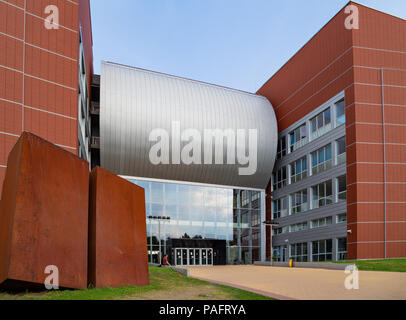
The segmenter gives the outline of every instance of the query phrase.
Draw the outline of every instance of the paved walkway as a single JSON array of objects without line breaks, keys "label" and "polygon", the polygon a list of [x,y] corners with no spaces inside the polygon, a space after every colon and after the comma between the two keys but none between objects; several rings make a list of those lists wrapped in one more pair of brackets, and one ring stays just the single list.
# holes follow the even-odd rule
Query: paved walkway
[{"label": "paved walkway", "polygon": [[312,269],[304,268],[292,268],[257,266],[215,266],[213,267],[187,267],[190,271],[190,276],[201,279],[237,287],[280,299],[304,299],[313,300],[326,299],[331,300],[354,299],[364,299],[368,300],[375,299],[383,300],[387,299],[406,300],[406,273],[389,272],[359,271],[359,290],[347,290],[344,286],[344,282],[347,275],[341,270]]}]

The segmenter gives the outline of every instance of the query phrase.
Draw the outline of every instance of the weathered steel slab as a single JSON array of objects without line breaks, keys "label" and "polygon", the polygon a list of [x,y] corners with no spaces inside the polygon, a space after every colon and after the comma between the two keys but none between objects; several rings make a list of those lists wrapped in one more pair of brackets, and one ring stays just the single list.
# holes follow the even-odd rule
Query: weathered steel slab
[{"label": "weathered steel slab", "polygon": [[89,226],[89,282],[96,287],[112,287],[130,285],[140,286],[149,284],[148,273],[147,246],[145,203],[144,189],[97,166],[90,174],[90,203]]},{"label": "weathered steel slab", "polygon": [[43,286],[45,279],[49,274],[45,274],[45,267],[50,266],[57,266],[59,273],[59,286],[67,288],[87,288],[88,230],[89,165],[86,161],[30,133],[24,132],[21,136],[9,155],[7,170],[2,192],[2,200],[0,206],[0,281],[3,287],[14,286],[25,287],[29,284]]}]

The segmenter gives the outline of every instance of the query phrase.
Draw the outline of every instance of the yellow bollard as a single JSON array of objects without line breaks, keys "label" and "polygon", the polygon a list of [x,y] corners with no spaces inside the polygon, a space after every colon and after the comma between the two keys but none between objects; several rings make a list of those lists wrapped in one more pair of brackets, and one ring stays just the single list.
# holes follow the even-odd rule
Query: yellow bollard
[{"label": "yellow bollard", "polygon": [[289,267],[292,268],[293,266],[293,259],[291,259],[293,258],[289,259]]}]

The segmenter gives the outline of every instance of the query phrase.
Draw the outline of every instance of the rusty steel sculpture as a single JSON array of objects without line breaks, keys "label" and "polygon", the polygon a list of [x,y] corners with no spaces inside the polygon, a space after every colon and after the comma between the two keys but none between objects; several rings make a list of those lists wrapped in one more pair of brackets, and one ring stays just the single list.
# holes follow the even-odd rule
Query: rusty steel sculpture
[{"label": "rusty steel sculpture", "polygon": [[49,274],[57,272],[58,288],[84,289],[90,284],[97,286],[144,285],[148,283],[145,206],[144,190],[100,168],[95,169],[91,175],[90,198],[89,194],[89,164],[78,157],[28,132],[24,132],[9,154],[6,175],[3,186],[0,208],[0,287],[6,289],[43,288]]}]

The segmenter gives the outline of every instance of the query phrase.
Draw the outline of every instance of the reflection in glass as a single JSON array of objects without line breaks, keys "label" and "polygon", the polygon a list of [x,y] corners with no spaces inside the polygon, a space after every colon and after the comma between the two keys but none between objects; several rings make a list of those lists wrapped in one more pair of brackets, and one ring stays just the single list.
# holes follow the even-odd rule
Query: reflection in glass
[{"label": "reflection in glass", "polygon": [[[151,221],[147,218],[148,258],[150,262],[157,262],[159,251],[159,240],[160,238],[162,251],[168,238],[179,239],[212,239],[225,240],[227,249],[227,264],[240,264],[251,263],[255,260],[260,260],[261,233],[260,229],[261,223],[261,213],[265,210],[260,203],[265,191],[256,191],[185,184],[139,180],[129,180],[145,189],[146,203],[146,214],[156,216],[170,216],[170,221],[161,221],[159,229],[157,221]],[[188,250],[176,249],[173,253],[176,264],[188,263],[194,265],[201,264],[203,257],[203,249]],[[214,257],[206,249],[204,258],[209,265]]]}]

